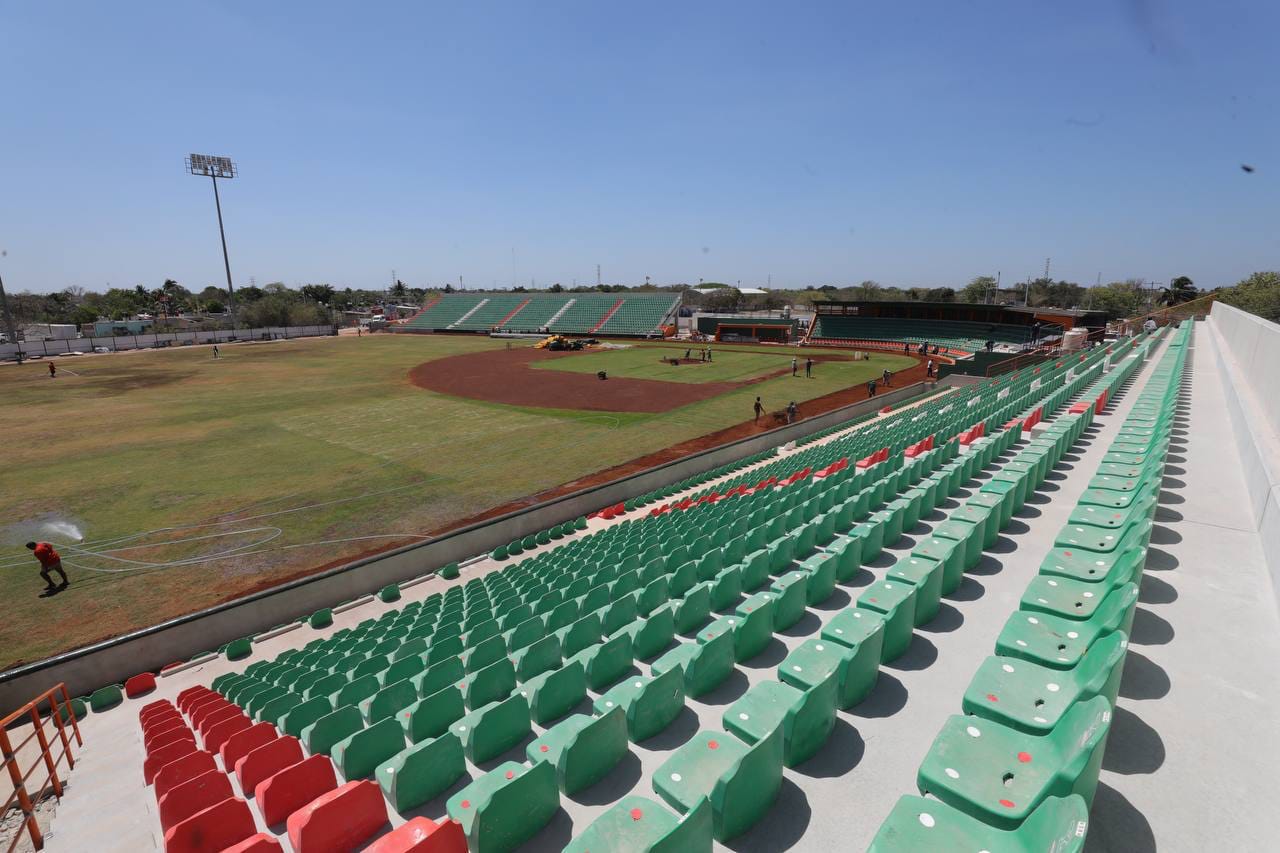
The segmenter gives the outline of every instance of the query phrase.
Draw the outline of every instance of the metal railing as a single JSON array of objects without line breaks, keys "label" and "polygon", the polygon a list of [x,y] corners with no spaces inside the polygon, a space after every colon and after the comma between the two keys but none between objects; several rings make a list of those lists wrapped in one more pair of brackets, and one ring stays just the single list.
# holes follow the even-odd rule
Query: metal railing
[{"label": "metal railing", "polygon": [[[7,814],[15,804],[21,809],[25,826],[35,850],[43,849],[44,839],[35,812],[35,807],[50,791],[60,799],[63,792],[63,783],[57,769],[65,757],[68,771],[74,767],[73,747],[68,735],[69,727],[77,748],[83,745],[70,697],[64,684],[60,683],[27,703],[0,721],[0,753],[7,768],[14,790],[0,809],[0,815]],[[15,747],[10,741],[9,726],[27,716],[32,726],[32,732]],[[19,765],[18,752],[30,745],[33,739],[38,740],[39,752],[25,771]],[[47,704],[48,719],[54,724],[55,738],[51,739],[45,729],[45,718],[40,708]],[[43,764],[45,775],[38,788],[34,788],[32,776]],[[20,827],[5,852],[10,853],[18,846],[23,834]],[[53,752],[60,745],[60,751]]]},{"label": "metal railing", "polygon": [[1218,294],[1212,293],[1186,302],[1172,305],[1162,306],[1144,314],[1118,321],[1120,327],[1119,331],[1124,334],[1133,334],[1140,330],[1147,319],[1154,320],[1160,327],[1189,318],[1202,319],[1210,314]]}]

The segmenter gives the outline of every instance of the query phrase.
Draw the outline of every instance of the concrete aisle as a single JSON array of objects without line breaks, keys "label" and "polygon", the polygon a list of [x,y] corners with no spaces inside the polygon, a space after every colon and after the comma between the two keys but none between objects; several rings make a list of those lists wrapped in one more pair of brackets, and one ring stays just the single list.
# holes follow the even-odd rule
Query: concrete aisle
[{"label": "concrete aisle", "polygon": [[1276,768],[1280,766],[1280,666],[1280,621],[1257,533],[1248,529],[1244,477],[1233,441],[1216,361],[1220,356],[1207,327],[1196,328],[1190,369],[1177,417],[1122,684],[1092,816],[1087,850],[1138,853],[1157,850],[1266,851],[1280,847],[1271,813]]}]

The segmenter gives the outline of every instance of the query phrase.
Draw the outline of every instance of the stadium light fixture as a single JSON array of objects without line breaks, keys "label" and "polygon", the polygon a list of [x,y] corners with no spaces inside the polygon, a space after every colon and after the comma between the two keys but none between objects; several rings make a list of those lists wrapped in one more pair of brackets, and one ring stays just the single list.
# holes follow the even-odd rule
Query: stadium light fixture
[{"label": "stadium light fixture", "polygon": [[210,177],[213,185],[228,291],[228,310],[231,314],[233,326],[235,322],[234,294],[218,190],[218,179],[232,179],[238,176],[238,170],[235,163],[228,157],[192,153],[186,159],[186,168],[191,175],[199,177]]}]

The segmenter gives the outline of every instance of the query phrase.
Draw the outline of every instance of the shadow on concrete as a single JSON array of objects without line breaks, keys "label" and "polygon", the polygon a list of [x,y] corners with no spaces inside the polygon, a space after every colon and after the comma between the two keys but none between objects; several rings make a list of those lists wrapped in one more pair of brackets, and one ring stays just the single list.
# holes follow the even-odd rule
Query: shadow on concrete
[{"label": "shadow on concrete", "polygon": [[857,570],[854,575],[838,584],[840,586],[845,586],[855,588],[860,588],[870,585],[875,579],[875,575],[864,567],[860,566]]},{"label": "shadow on concrete", "polygon": [[1173,492],[1162,490],[1159,495],[1158,502],[1161,505],[1173,505],[1185,503],[1185,498]]},{"label": "shadow on concrete", "polygon": [[738,664],[749,669],[771,669],[779,664],[786,656],[788,652],[787,646],[774,636],[760,653],[749,659]]},{"label": "shadow on concrete", "polygon": [[1153,525],[1149,542],[1160,545],[1176,544],[1183,541],[1183,536],[1178,532],[1168,527],[1161,525]]},{"label": "shadow on concrete", "polygon": [[1140,645],[1164,645],[1172,641],[1175,635],[1174,627],[1168,621],[1145,608],[1138,607],[1135,612],[1129,642]]},{"label": "shadow on concrete", "polygon": [[1181,489],[1186,487],[1186,482],[1178,478],[1169,476],[1164,476],[1162,479],[1162,487],[1168,489]]},{"label": "shadow on concrete", "polygon": [[1165,746],[1159,734],[1143,720],[1123,706],[1115,706],[1102,764],[1104,770],[1125,775],[1142,775],[1154,773],[1163,765],[1166,755]]},{"label": "shadow on concrete", "polygon": [[985,587],[978,581],[974,578],[966,575],[962,579],[961,584],[950,594],[944,597],[949,600],[964,602],[979,600],[985,593]]},{"label": "shadow on concrete", "polygon": [[709,705],[728,705],[740,698],[749,687],[750,683],[745,674],[735,666],[728,677],[714,689],[698,697],[696,701]]},{"label": "shadow on concrete", "polygon": [[677,749],[690,739],[698,731],[699,723],[697,714],[686,705],[672,722],[658,734],[645,740],[643,745],[646,749],[663,752]]},{"label": "shadow on concrete", "polygon": [[519,848],[523,851],[537,851],[537,853],[552,853],[552,851],[562,851],[572,838],[574,829],[572,819],[562,807],[553,816],[546,826],[532,839]]},{"label": "shadow on concrete", "polygon": [[848,592],[837,586],[826,600],[813,605],[814,609],[822,611],[830,611],[839,610],[847,607],[852,604],[852,599]]},{"label": "shadow on concrete", "polygon": [[955,607],[943,601],[935,617],[926,624],[916,629],[932,634],[939,634],[952,633],[964,624],[964,616]]},{"label": "shadow on concrete", "polygon": [[[415,809],[401,813],[406,820],[410,820],[414,817],[421,816],[437,821],[446,811],[446,804],[448,799],[471,783],[474,779],[470,771],[464,771],[463,775],[440,795],[424,803]],[[282,831],[286,826],[283,821],[279,826]]]},{"label": "shadow on concrete", "polygon": [[936,661],[938,656],[937,648],[932,641],[918,633],[914,633],[912,641],[907,651],[893,661],[881,665],[902,671],[913,671],[926,669]]},{"label": "shadow on concrete", "polygon": [[808,777],[821,778],[839,777],[851,771],[861,762],[865,749],[865,744],[859,732],[847,720],[837,717],[834,727],[826,742],[813,757],[792,769],[797,773]]},{"label": "shadow on concrete", "polygon": [[1144,573],[1140,587],[1139,602],[1147,604],[1167,604],[1176,601],[1179,597],[1176,589],[1170,584],[1154,575]]},{"label": "shadow on concrete", "polygon": [[804,637],[814,633],[821,627],[821,620],[813,613],[806,609],[800,619],[787,629],[776,632],[782,636],[793,637]]},{"label": "shadow on concrete", "polygon": [[785,851],[796,847],[811,822],[812,814],[810,805],[804,792],[792,781],[784,776],[777,797],[769,810],[751,830],[725,844],[731,850],[752,853],[768,853],[772,851]]},{"label": "shadow on concrete", "polygon": [[1143,571],[1170,571],[1178,568],[1180,564],[1179,560],[1171,553],[1155,547],[1149,547]]},{"label": "shadow on concrete", "polygon": [[983,548],[984,554],[1008,554],[1014,552],[1017,548],[1017,543],[1005,535],[999,535],[993,545],[989,548]]},{"label": "shadow on concrete", "polygon": [[1164,698],[1171,690],[1171,682],[1167,673],[1162,667],[1130,647],[1126,654],[1121,682],[1119,686],[1119,696],[1127,699],[1140,700],[1152,700]]},{"label": "shadow on concrete", "polygon": [[630,793],[642,777],[642,766],[638,757],[629,750],[619,762],[605,777],[593,785],[566,797],[576,802],[587,805],[602,805],[610,803]]},{"label": "shadow on concrete", "polygon": [[977,564],[965,571],[969,574],[983,576],[989,576],[997,574],[1003,570],[1003,563],[999,560],[989,554],[984,553]]},{"label": "shadow on concrete", "polygon": [[852,708],[851,712],[856,716],[871,719],[892,716],[904,707],[908,698],[908,691],[898,678],[882,668],[877,678],[876,685],[866,699]]}]

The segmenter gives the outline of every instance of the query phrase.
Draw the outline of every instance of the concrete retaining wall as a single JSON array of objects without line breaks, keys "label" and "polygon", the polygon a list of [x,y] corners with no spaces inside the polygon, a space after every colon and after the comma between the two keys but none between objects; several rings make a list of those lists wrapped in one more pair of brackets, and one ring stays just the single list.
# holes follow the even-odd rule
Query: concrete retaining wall
[{"label": "concrete retaining wall", "polygon": [[1280,392],[1280,326],[1218,301],[1213,307],[1208,323],[1220,354],[1219,370],[1237,451],[1241,459],[1248,499],[1248,521],[1259,533],[1279,605],[1280,601]]},{"label": "concrete retaining wall", "polygon": [[107,641],[0,674],[0,712],[17,707],[48,687],[64,681],[73,697],[211,649],[236,638],[264,633],[273,627],[303,618],[315,611],[427,573],[449,563],[487,553],[499,545],[819,431],[921,393],[927,386],[919,382],[856,404],[699,453],[622,478],[452,532],[426,542],[387,552]]}]

